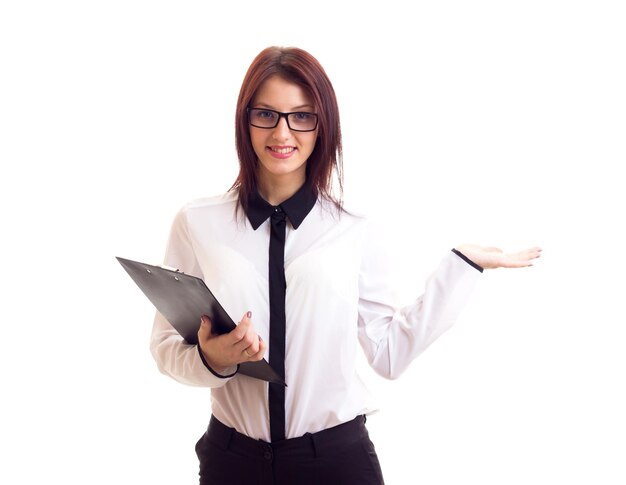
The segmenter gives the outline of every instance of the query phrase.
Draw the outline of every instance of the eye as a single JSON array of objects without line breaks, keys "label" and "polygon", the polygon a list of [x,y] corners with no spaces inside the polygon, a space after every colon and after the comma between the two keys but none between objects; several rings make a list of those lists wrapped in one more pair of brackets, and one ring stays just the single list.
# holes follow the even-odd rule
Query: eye
[{"label": "eye", "polygon": [[292,114],[292,115],[296,121],[301,122],[307,122],[315,119],[315,114],[310,113],[306,112],[297,112]]},{"label": "eye", "polygon": [[256,109],[254,110],[253,111],[253,115],[257,118],[263,120],[271,120],[275,119],[277,115],[276,114],[275,112],[268,110]]}]

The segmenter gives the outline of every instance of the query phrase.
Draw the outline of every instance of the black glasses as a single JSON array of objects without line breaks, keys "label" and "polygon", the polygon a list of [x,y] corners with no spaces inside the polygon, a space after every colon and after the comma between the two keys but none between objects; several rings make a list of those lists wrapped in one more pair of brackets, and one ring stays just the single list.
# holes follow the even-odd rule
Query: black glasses
[{"label": "black glasses", "polygon": [[301,132],[307,132],[315,130],[317,126],[318,120],[317,114],[308,112],[294,112],[284,113],[269,109],[259,108],[247,108],[249,123],[253,126],[258,128],[269,129],[275,128],[278,124],[280,119],[284,117],[290,130]]}]

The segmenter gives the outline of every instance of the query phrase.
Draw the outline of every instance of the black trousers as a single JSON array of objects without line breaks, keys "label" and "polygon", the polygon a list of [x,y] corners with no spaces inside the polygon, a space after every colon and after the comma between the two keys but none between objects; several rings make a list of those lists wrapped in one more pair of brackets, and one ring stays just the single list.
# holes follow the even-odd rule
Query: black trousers
[{"label": "black trousers", "polygon": [[378,458],[365,426],[365,416],[359,416],[350,422],[312,434],[308,433],[301,437],[273,443],[252,439],[226,426],[213,417],[206,432],[195,446],[200,463],[200,485],[383,485],[384,483]]}]

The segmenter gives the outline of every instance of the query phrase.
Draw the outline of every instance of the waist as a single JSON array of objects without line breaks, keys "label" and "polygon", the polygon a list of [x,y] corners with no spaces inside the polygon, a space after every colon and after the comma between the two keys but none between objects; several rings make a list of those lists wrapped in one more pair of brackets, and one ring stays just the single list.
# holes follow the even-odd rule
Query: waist
[{"label": "waist", "polygon": [[335,453],[342,449],[350,446],[362,439],[370,439],[365,425],[366,417],[361,415],[348,422],[314,433],[307,433],[300,437],[282,440],[277,442],[268,442],[251,438],[223,424],[212,415],[206,434],[207,439],[215,445],[225,450],[230,450],[248,456],[261,456],[269,460],[275,455],[304,455],[317,457]]}]

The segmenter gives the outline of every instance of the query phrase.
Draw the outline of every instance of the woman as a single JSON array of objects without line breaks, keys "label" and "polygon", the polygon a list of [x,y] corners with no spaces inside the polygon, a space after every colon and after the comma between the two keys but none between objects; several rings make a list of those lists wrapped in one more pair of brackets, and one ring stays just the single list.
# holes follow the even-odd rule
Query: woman
[{"label": "woman", "polygon": [[[237,327],[228,334],[215,335],[209,318],[202,315],[197,346],[188,345],[159,313],[156,317],[150,347],[161,371],[185,384],[212,388],[212,417],[207,431],[197,444],[201,484],[382,484],[383,478],[376,454],[365,427],[365,416],[373,411],[365,388],[354,371],[358,341],[372,366],[380,375],[393,379],[403,372],[414,358],[452,324],[484,268],[529,266],[541,251],[536,248],[512,255],[476,246],[459,246],[446,256],[427,284],[424,295],[403,309],[394,308],[386,281],[386,264],[377,233],[366,218],[349,213],[332,190],[333,176],[341,183],[341,136],[337,103],[331,83],[315,58],[301,49],[269,47],[256,56],[244,79],[236,107],[236,140],[241,172],[228,194],[191,202],[178,213],[172,228],[165,264],[203,278],[230,315],[243,315]],[[238,365],[266,358],[286,383],[287,388],[237,373]]]}]

